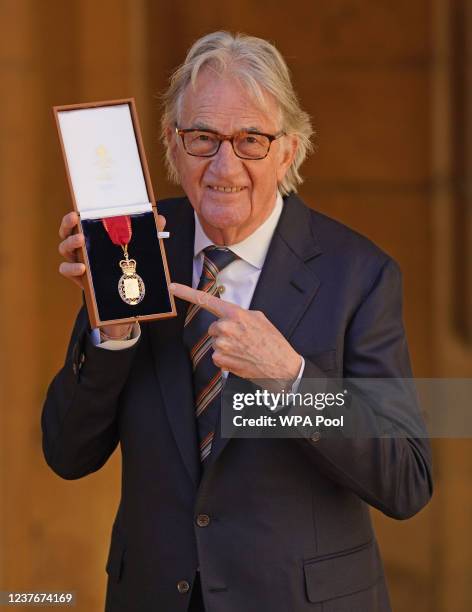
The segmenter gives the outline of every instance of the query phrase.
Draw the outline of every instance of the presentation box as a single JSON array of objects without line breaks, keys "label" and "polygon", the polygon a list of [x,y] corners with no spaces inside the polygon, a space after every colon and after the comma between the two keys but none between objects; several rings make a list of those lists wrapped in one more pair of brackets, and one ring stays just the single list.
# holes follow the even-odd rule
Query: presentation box
[{"label": "presentation box", "polygon": [[85,246],[79,250],[79,259],[85,264],[84,291],[91,327],[97,327],[113,324],[157,319],[175,316],[176,312],[174,300],[168,289],[170,280],[163,239],[159,233],[157,222],[157,209],[143,146],[134,99],[128,99],[59,106],[53,108],[65,164],[67,178],[74,208],[79,217],[79,229],[85,235]]}]

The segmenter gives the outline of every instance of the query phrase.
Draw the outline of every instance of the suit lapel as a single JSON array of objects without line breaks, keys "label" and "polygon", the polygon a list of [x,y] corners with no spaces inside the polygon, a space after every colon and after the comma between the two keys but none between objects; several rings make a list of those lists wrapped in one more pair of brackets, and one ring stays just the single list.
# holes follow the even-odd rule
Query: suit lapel
[{"label": "suit lapel", "polygon": [[[291,195],[284,202],[284,208],[270,246],[251,304],[249,309],[262,311],[280,332],[289,340],[300,319],[316,295],[320,282],[308,266],[307,262],[320,254],[321,250],[311,228],[310,210],[295,196]],[[213,465],[230,439],[221,437],[221,428],[218,424],[209,461]]]},{"label": "suit lapel", "polygon": [[319,280],[305,263],[320,254],[321,250],[311,230],[310,213],[297,197],[292,195],[284,201],[284,208],[269,249],[265,263],[250,306],[251,310],[261,310],[288,340],[302,315],[314,297],[319,287]]},{"label": "suit lapel", "polygon": [[[200,478],[200,463],[198,450],[191,365],[186,348],[182,340],[183,325],[188,304],[180,300],[176,300],[177,314],[175,318],[150,323],[150,334],[156,374],[159,382],[170,426],[184,463],[196,488]],[[185,198],[174,202],[171,206],[180,208],[168,215],[166,229],[170,230],[170,237],[164,242],[172,281],[191,286],[192,280],[194,237],[194,221],[193,210]]]}]

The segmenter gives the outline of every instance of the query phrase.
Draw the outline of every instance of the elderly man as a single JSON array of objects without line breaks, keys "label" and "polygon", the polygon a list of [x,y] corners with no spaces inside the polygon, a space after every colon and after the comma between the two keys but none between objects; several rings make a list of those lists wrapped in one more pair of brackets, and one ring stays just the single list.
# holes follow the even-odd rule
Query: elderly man
[{"label": "elderly man", "polygon": [[[64,367],[51,383],[43,411],[44,453],[51,468],[64,478],[79,478],[99,469],[120,443],[123,457],[122,496],[113,528],[108,563],[107,611],[300,612],[386,611],[390,609],[382,565],[369,515],[369,504],[398,519],[417,513],[431,497],[431,460],[428,442],[416,437],[332,439],[317,435],[295,439],[222,437],[220,423],[223,379],[265,379],[292,389],[309,380],[336,377],[411,378],[407,347],[402,323],[400,271],[392,260],[369,241],[340,224],[307,208],[294,193],[301,180],[298,170],[310,147],[311,123],[298,104],[284,59],[270,43],[256,38],[219,32],[198,39],[173,77],[166,98],[162,124],[171,176],[181,183],[186,197],[160,202],[160,224],[171,232],[166,246],[174,293],[178,299],[178,317],[140,326],[118,325],[91,331],[84,308],[78,315]],[[75,251],[83,242],[83,234],[71,234],[78,217],[70,212],[61,223],[61,273],[80,285],[85,266],[76,262]]]}]

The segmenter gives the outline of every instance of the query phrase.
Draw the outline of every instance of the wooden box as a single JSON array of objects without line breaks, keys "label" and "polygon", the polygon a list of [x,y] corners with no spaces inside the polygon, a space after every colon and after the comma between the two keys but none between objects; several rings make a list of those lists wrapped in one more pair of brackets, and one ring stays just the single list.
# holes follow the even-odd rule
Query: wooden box
[{"label": "wooden box", "polygon": [[[156,319],[175,316],[176,312],[173,297],[167,288],[170,281],[163,240],[158,233],[156,204],[144,151],[134,100],[134,98],[54,107],[53,109],[65,163],[67,178],[74,208],[79,216],[79,230],[85,235],[85,246],[80,250],[81,260],[86,266],[84,286],[86,302],[91,326],[96,327],[112,324]],[[127,266],[123,248],[113,243],[106,228],[117,222],[117,217],[131,229],[131,239],[127,247],[129,259],[136,262],[135,270]]]}]

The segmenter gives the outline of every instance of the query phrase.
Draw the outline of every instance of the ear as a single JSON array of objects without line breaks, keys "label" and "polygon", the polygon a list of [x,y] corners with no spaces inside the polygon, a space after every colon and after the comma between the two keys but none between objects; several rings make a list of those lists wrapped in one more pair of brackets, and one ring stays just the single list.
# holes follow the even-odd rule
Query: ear
[{"label": "ear", "polygon": [[282,181],[291,165],[295,157],[298,147],[298,138],[294,135],[286,135],[281,138],[279,153],[279,163],[277,169],[277,180],[279,184]]},{"label": "ear", "polygon": [[177,156],[177,146],[178,148],[177,136],[174,129],[168,126],[165,130],[165,137],[169,153],[172,160],[175,165]]}]

